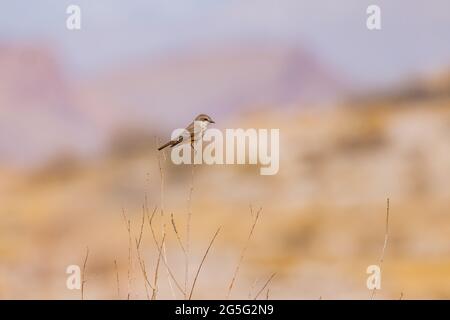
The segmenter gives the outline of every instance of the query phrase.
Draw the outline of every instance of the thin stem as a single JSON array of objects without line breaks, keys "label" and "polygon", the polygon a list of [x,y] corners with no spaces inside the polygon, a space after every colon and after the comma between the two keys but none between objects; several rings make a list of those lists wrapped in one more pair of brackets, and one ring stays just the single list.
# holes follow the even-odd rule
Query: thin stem
[{"label": "thin stem", "polygon": [[89,255],[89,247],[86,248],[86,253],[83,265],[82,273],[81,286],[81,300],[84,300],[84,290],[85,284],[87,281],[85,278],[86,267]]},{"label": "thin stem", "polygon": [[[162,166],[160,157],[158,155],[158,163],[160,174],[160,207],[161,205],[160,211],[162,219],[161,220],[161,232],[164,239],[167,231],[165,231],[164,214],[164,171]],[[165,242],[162,243],[163,260],[166,266],[168,265],[167,254],[166,249]],[[167,274],[167,277],[171,293],[174,299],[176,299],[176,297],[171,280],[169,274]],[[166,269],[167,273],[169,273],[169,269],[167,267]]]},{"label": "thin stem", "polygon": [[[194,162],[191,166],[191,180],[189,193],[188,200],[188,213],[186,227],[186,239],[185,262],[185,291],[187,294],[187,288],[189,281],[189,263],[190,241],[190,230],[191,226],[192,210],[192,196],[194,189],[194,180],[195,166]],[[186,296],[185,299],[187,298]]]},{"label": "thin stem", "polygon": [[[243,249],[240,256],[239,261],[235,270],[233,277],[229,286],[227,295],[227,299],[229,299],[232,290],[238,273],[245,254],[249,244],[256,225],[258,221],[260,213],[263,209],[261,207],[257,212],[253,223],[251,228],[247,239]],[[251,206],[250,210],[253,217],[253,210]]]},{"label": "thin stem", "polygon": [[118,261],[114,260],[114,263],[116,275],[117,292],[117,293],[119,300],[120,298],[120,285],[119,274],[118,269],[117,262]]},{"label": "thin stem", "polygon": [[259,296],[269,284],[276,274],[277,273],[273,273],[269,278],[264,285],[257,294],[254,299],[255,301]]},{"label": "thin stem", "polygon": [[218,234],[219,233],[221,228],[219,227],[217,231],[215,233],[211,241],[210,242],[208,247],[197,270],[192,286],[189,296],[189,300],[191,300],[192,296],[195,286],[197,280],[202,267],[208,254],[211,247]]},{"label": "thin stem", "polygon": [[[156,233],[155,232],[152,224],[155,213],[157,209],[157,207],[156,206],[154,212],[153,210],[152,216],[148,218],[149,225],[154,242],[158,250],[159,255],[162,257],[163,264],[165,265],[166,269],[167,272],[174,282],[177,287],[184,296],[185,293],[183,289],[179,284],[175,277],[174,277],[173,273],[164,258],[163,248],[165,243],[165,239],[166,235],[164,233],[161,247],[156,237]],[[158,260],[158,265],[159,263],[159,258]]]},{"label": "thin stem", "polygon": [[127,299],[129,300],[131,295],[132,277],[131,278],[132,266],[132,247],[131,226],[131,222],[127,217],[124,209],[122,209],[122,213],[128,234],[128,268],[127,272],[128,284],[128,290]]},{"label": "thin stem", "polygon": [[[389,235],[389,222],[390,204],[390,200],[391,199],[387,198],[386,210],[386,214],[385,233],[384,242],[380,258],[379,263],[379,267],[381,271],[381,267],[384,260],[384,256],[388,241]],[[373,300],[375,296],[376,291],[376,287],[374,287],[372,291],[371,298],[371,300]]]}]

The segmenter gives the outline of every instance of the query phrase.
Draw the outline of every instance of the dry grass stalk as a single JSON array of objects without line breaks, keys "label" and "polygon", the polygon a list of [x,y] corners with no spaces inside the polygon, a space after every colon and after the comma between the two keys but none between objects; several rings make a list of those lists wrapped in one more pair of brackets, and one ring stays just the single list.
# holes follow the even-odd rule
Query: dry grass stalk
[{"label": "dry grass stalk", "polygon": [[[155,300],[158,292],[158,283],[159,267],[161,259],[162,252],[158,250],[158,257],[153,278],[152,294],[151,299],[151,300]],[[152,227],[151,227],[153,219],[157,211],[157,206],[155,206],[150,217],[149,213],[147,197],[146,195],[145,197],[144,208],[144,212],[146,215],[149,222],[150,228],[152,229]],[[152,235],[153,239],[156,239],[156,236],[152,230]],[[162,241],[164,244],[165,238],[165,237],[163,237]]]},{"label": "dry grass stalk", "polygon": [[89,255],[89,247],[86,248],[86,253],[83,265],[82,273],[81,286],[81,300],[84,300],[84,289],[86,281],[87,281],[85,277],[86,271],[86,267]]},{"label": "dry grass stalk", "polygon": [[146,268],[145,262],[141,257],[138,239],[135,239],[136,245],[137,256],[138,260],[141,270],[143,276],[145,281],[144,284],[147,298],[150,299],[150,297],[148,292],[148,288],[149,286],[152,290],[153,288],[153,287],[148,278]]},{"label": "dry grass stalk", "polygon": [[132,241],[131,226],[131,222],[127,217],[124,209],[122,209],[122,213],[124,221],[125,222],[128,235],[128,267],[127,274],[128,284],[128,288],[127,299],[129,300],[131,295],[132,279],[131,275],[132,269]]},{"label": "dry grass stalk", "polygon": [[248,299],[252,299],[251,298],[253,294],[253,291],[257,284],[259,280],[259,278],[256,278],[252,284],[249,291],[248,295]]},{"label": "dry grass stalk", "polygon": [[[155,300],[157,295],[158,290],[157,283],[158,281],[159,267],[161,259],[162,252],[160,251],[159,250],[157,262],[154,275],[153,290],[151,300]],[[165,239],[163,236],[162,243],[164,243]]]},{"label": "dry grass stalk", "polygon": [[[161,162],[161,158],[158,153],[157,155],[157,159],[160,176],[160,200],[161,210],[164,211],[164,171]],[[160,141],[159,142],[159,138],[156,142],[156,145],[158,145]],[[165,154],[163,151],[163,155],[165,158]]]},{"label": "dry grass stalk", "polygon": [[187,253],[184,247],[180,236],[177,228],[176,225],[173,214],[172,212],[171,216],[171,220],[172,226],[177,238],[179,244],[185,256]]},{"label": "dry grass stalk", "polygon": [[[380,258],[379,263],[380,271],[381,269],[381,267],[384,260],[385,251],[387,246],[389,235],[389,222],[390,204],[390,200],[391,199],[387,198],[386,209],[386,214],[385,233],[384,242]],[[375,296],[376,290],[376,288],[373,288],[371,296],[371,300],[373,300]]]},{"label": "dry grass stalk", "polygon": [[[233,275],[233,277],[229,286],[227,295],[227,299],[229,299],[232,290],[238,273],[245,254],[250,242],[252,236],[256,225],[258,221],[262,208],[260,208],[257,212],[251,228],[247,239],[244,247],[241,253],[237,266]],[[251,214],[253,217],[253,210],[251,206],[250,207]]]},{"label": "dry grass stalk", "polygon": [[189,262],[189,257],[187,252],[183,244],[174,219],[173,213],[171,214],[171,218],[172,226],[174,231],[178,242],[183,252],[185,260],[185,272],[184,291],[185,293],[184,298],[187,299],[187,295],[186,297],[187,292],[188,274],[189,270],[188,266]]},{"label": "dry grass stalk", "polygon": [[151,231],[152,237],[156,246],[158,250],[159,255],[162,257],[163,265],[164,263],[167,272],[174,282],[177,287],[183,295],[185,294],[183,289],[179,284],[179,283],[174,276],[173,273],[167,263],[164,259],[163,247],[165,242],[165,238],[166,236],[167,235],[163,234],[163,239],[161,245],[161,247],[157,239],[155,231],[153,227],[153,219],[155,215],[157,208],[156,206],[155,209],[152,214],[148,219],[149,226]]},{"label": "dry grass stalk", "polygon": [[254,301],[255,299],[256,301],[259,296],[269,284],[276,274],[277,273],[273,273],[269,278],[264,285],[257,294],[254,299]]},{"label": "dry grass stalk", "polygon": [[382,251],[380,258],[380,267],[384,260],[384,256],[387,245],[389,234],[389,217],[390,205],[390,201],[388,197],[387,200],[386,215],[385,234],[384,243]]},{"label": "dry grass stalk", "polygon": [[139,248],[140,246],[143,235],[143,231],[145,222],[145,203],[142,208],[143,213],[142,215],[142,219],[141,223],[140,232],[137,245],[138,245]]},{"label": "dry grass stalk", "polygon": [[115,271],[116,275],[116,279],[117,291],[118,299],[120,299],[120,282],[118,269],[117,262],[118,261],[114,260]]},{"label": "dry grass stalk", "polygon": [[188,299],[191,300],[192,296],[195,286],[197,280],[200,273],[201,269],[208,254],[211,247],[217,236],[220,231],[221,228],[219,227],[212,238],[206,251],[198,268],[195,276],[193,282],[192,286]]},{"label": "dry grass stalk", "polygon": [[[185,262],[185,284],[184,282],[185,289],[186,294],[187,292],[187,288],[189,281],[189,263],[190,241],[190,230],[192,214],[192,196],[194,189],[194,182],[195,164],[193,163],[191,167],[191,180],[189,193],[188,200],[188,213],[186,225],[186,239]],[[185,295],[185,299],[187,298]]]},{"label": "dry grass stalk", "polygon": [[[162,237],[165,238],[166,232],[166,226],[164,220],[164,171],[161,162],[160,156],[159,155],[157,156],[160,175],[160,202],[161,224],[161,229]],[[173,287],[171,279],[171,275],[169,275],[169,270],[170,269],[166,268],[167,274],[167,278],[169,285],[171,293],[174,299],[176,299],[176,296]],[[162,257],[164,262],[167,267],[168,264],[166,248],[165,243],[164,241],[162,244],[162,251],[163,253]],[[173,279],[173,274],[172,277]]]},{"label": "dry grass stalk", "polygon": [[[185,293],[183,289],[179,283],[176,279],[173,273],[165,260],[164,261],[163,247],[165,243],[165,241],[163,241],[160,248],[159,244],[156,241],[155,245],[156,244],[158,248],[159,254],[161,254],[162,258],[161,260],[162,260],[166,268],[166,270],[171,279],[173,280],[176,286],[183,295],[185,295]],[[166,236],[164,233],[163,239],[165,240],[165,236]]]},{"label": "dry grass stalk", "polygon": [[141,253],[140,248],[145,220],[145,204],[143,207],[143,214],[140,231],[140,235],[138,239],[135,239],[136,245],[137,256],[140,267],[145,281],[144,285],[145,285],[146,294],[148,299],[150,299],[150,297],[148,292],[148,288],[149,286],[152,290],[154,289],[149,279],[147,274],[145,262],[141,257]]}]

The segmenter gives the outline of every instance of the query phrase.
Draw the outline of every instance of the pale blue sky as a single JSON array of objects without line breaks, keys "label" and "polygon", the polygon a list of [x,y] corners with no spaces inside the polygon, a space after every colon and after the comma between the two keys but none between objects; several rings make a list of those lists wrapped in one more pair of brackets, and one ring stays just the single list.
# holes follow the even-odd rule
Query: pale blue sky
[{"label": "pale blue sky", "polygon": [[[313,1],[287,0],[132,0],[35,0],[2,0],[0,4],[0,43],[6,40],[45,41],[61,52],[65,63],[74,74],[79,75],[94,73],[100,69],[137,57],[156,56],[168,51],[208,44],[247,41],[252,40],[276,44],[280,42],[306,47],[316,53],[326,63],[345,73],[346,77],[358,83],[384,84],[401,79],[415,73],[450,65],[450,0],[395,0],[372,1],[360,0],[317,0]],[[65,29],[66,7],[70,4],[78,4],[82,10],[82,30],[74,32]],[[369,4],[378,4],[382,10],[382,31],[370,31],[366,29],[366,9]]]}]

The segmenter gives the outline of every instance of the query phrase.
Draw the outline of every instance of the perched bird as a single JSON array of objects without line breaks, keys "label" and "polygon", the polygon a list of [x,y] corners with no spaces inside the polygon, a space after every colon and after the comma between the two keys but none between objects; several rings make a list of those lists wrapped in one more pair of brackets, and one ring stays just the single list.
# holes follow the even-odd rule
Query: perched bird
[{"label": "perched bird", "polygon": [[208,115],[204,114],[200,114],[195,118],[193,122],[188,125],[183,133],[175,139],[171,140],[165,144],[158,148],[159,151],[169,146],[173,147],[182,143],[190,143],[192,148],[194,143],[202,138],[205,130],[207,129],[208,125],[215,122]]}]

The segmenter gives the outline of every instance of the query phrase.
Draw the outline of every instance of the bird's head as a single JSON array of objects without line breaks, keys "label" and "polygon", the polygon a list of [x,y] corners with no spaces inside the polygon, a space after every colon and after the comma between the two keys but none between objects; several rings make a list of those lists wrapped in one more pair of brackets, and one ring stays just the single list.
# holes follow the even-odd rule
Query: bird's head
[{"label": "bird's head", "polygon": [[195,121],[200,121],[208,124],[210,123],[214,123],[216,122],[212,120],[208,115],[204,114],[202,114],[198,115],[195,119]]}]

